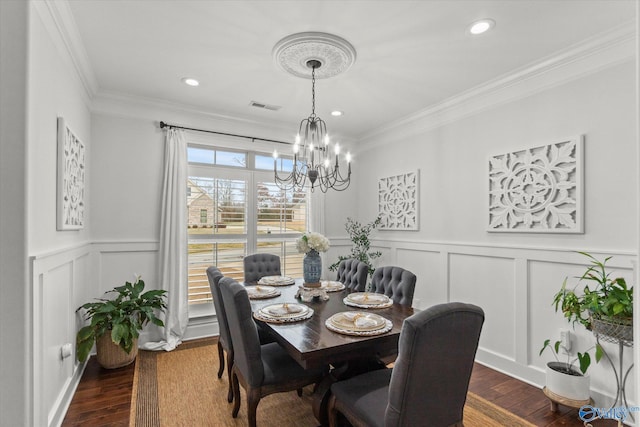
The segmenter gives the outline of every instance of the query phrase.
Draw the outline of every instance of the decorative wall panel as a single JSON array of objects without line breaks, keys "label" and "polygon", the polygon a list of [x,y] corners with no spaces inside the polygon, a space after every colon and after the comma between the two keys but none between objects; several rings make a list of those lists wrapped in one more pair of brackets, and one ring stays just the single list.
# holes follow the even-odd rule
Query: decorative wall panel
[{"label": "decorative wall panel", "polygon": [[419,219],[418,201],[419,187],[419,171],[413,172],[379,179],[378,204],[378,211],[381,219],[380,229],[395,230],[419,230]]},{"label": "decorative wall panel", "polygon": [[488,231],[505,232],[571,233],[583,233],[582,187],[583,165],[582,159],[583,143],[582,136],[555,143],[490,157],[489,162],[489,210]]},{"label": "decorative wall panel", "polygon": [[59,116],[57,142],[58,146],[57,195],[57,230],[75,230],[84,228],[84,201],[85,179],[85,146],[68,127],[63,118]]}]

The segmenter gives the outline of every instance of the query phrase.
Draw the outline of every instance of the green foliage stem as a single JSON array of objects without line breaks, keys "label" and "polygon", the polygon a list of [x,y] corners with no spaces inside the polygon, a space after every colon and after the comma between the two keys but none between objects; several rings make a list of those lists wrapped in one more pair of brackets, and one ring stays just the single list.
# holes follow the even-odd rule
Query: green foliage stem
[{"label": "green foliage stem", "polygon": [[[539,353],[540,356],[547,349],[551,351],[556,361],[563,363],[575,370],[579,370],[584,376],[590,366],[591,362],[590,350],[595,349],[595,359],[597,364],[600,361],[604,353],[602,347],[598,343],[583,353],[577,352],[577,356],[572,360],[568,351],[566,351],[566,361],[562,362],[560,359],[560,349],[562,348],[561,341],[556,341],[552,347],[550,339],[546,339]],[[574,365],[578,361],[578,366]]]},{"label": "green foliage stem", "polygon": [[359,222],[348,217],[345,224],[345,228],[352,242],[352,247],[349,255],[340,255],[337,261],[328,267],[330,271],[336,271],[339,265],[343,260],[350,259],[356,259],[367,264],[370,276],[374,273],[373,261],[383,254],[379,251],[370,251],[371,243],[369,237],[372,231],[380,225],[382,219],[379,215],[374,221],[364,225]]},{"label": "green foliage stem", "polygon": [[[633,318],[633,287],[628,287],[625,279],[620,277],[612,279],[606,269],[606,263],[612,257],[607,257],[602,262],[586,252],[578,252],[590,259],[591,264],[582,276],[578,277],[579,283],[572,289],[567,289],[567,279],[565,278],[561,288],[554,296],[553,303],[556,311],[561,310],[567,321],[573,324],[580,323],[588,330],[592,330],[592,318],[612,317]],[[578,286],[582,283],[586,283],[580,293]]]}]

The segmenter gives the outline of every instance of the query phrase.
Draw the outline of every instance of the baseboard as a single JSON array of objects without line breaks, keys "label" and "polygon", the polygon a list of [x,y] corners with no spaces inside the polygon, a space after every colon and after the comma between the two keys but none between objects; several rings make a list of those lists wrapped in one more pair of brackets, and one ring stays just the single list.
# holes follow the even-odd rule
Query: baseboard
[{"label": "baseboard", "polygon": [[207,317],[190,318],[182,341],[186,341],[220,335],[219,334],[219,325],[215,316],[205,316]]},{"label": "baseboard", "polygon": [[53,415],[49,420],[48,425],[50,427],[60,427],[62,424],[81,379],[87,365],[89,359],[86,361],[79,364],[78,367],[65,385],[62,396],[54,406]]}]

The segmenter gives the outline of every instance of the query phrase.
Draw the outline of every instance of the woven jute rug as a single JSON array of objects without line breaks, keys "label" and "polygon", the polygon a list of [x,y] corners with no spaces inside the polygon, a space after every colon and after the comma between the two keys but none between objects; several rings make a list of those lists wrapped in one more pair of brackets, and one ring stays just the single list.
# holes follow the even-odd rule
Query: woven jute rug
[{"label": "woven jute rug", "polygon": [[[226,399],[228,386],[226,371],[221,380],[217,378],[218,362],[216,341],[212,339],[182,343],[176,350],[169,352],[158,352],[140,351],[136,361],[129,427],[171,427],[176,426],[207,427],[247,426],[246,396],[242,390],[241,408],[237,418],[231,416],[232,405]],[[295,392],[274,394],[261,399],[257,412],[257,424],[261,427],[305,426],[317,427],[318,423],[311,411],[312,390],[311,386],[305,388],[301,398]],[[469,392],[464,413],[464,423],[466,427],[487,427],[491,426],[532,427],[532,424]]]}]

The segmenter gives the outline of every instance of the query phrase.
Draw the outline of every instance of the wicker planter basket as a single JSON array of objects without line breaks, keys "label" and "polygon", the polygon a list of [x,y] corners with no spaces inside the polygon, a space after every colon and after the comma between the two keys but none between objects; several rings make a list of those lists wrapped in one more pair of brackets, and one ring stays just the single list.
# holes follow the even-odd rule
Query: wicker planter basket
[{"label": "wicker planter basket", "polygon": [[133,343],[133,347],[130,353],[128,355],[119,345],[114,344],[109,333],[106,333],[96,340],[97,359],[98,363],[103,367],[107,369],[113,369],[125,366],[131,364],[136,358],[138,350],[138,342],[136,337]]},{"label": "wicker planter basket", "polygon": [[593,334],[599,339],[614,343],[622,342],[624,345],[631,346],[633,345],[633,318],[603,317],[591,317]]}]

